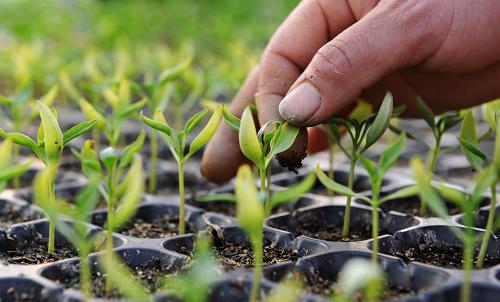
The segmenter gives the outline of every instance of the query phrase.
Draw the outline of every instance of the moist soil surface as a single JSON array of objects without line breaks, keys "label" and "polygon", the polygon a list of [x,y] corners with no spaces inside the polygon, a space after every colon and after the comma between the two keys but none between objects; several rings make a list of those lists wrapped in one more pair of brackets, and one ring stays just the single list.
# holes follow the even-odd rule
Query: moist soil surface
[{"label": "moist soil surface", "polygon": [[[407,262],[412,261],[416,261],[440,267],[454,269],[463,269],[463,258],[462,249],[459,247],[455,247],[440,243],[433,243],[431,244],[421,244],[416,248],[409,248],[403,251],[396,251],[389,254],[401,258]],[[486,257],[484,263],[484,268],[488,268],[500,263],[498,259]]]},{"label": "moist soil surface", "polygon": [[[179,220],[177,216],[170,216],[166,215],[152,220],[146,220],[138,218],[132,219],[128,224],[121,228],[118,232],[121,234],[133,237],[142,238],[167,238],[172,237],[178,235],[178,226]],[[194,232],[186,222],[186,233],[192,233]]]},{"label": "moist soil surface", "polygon": [[187,201],[188,204],[193,206],[204,210],[208,212],[212,212],[222,214],[228,216],[235,217],[236,215],[236,208],[235,203],[221,201],[209,202],[201,202],[194,200],[190,200],[192,201]]},{"label": "moist soil surface", "polygon": [[[318,276],[307,278],[302,277],[304,276],[295,276],[305,281],[304,291],[313,294],[324,296],[330,296],[334,293],[339,291],[340,289],[339,285],[335,280],[331,280]],[[412,295],[416,295],[417,293],[411,290],[399,288],[398,287],[386,284],[385,289],[380,298],[381,301],[390,301],[403,298],[404,297]],[[364,301],[362,293],[358,293],[353,296],[353,301],[359,302]]]},{"label": "moist soil surface", "polygon": [[[274,228],[290,232],[296,237],[301,235],[324,240],[331,241],[353,242],[372,239],[372,235],[371,226],[369,225],[357,227],[351,227],[350,230],[349,237],[342,237],[342,226],[329,225],[317,220],[311,219],[306,219],[308,220],[299,221],[295,224],[285,225],[275,225],[271,222],[269,225]],[[387,230],[381,229],[379,231],[379,236],[388,234]]]},{"label": "moist soil surface", "polygon": [[[253,253],[251,245],[249,242],[234,242],[215,240],[214,238],[214,253],[217,259],[222,266],[229,269],[232,268],[249,268],[253,267]],[[297,251],[290,248],[279,247],[270,240],[264,238],[263,247],[263,265],[265,266],[288,261],[292,261],[295,262],[299,256]]]},{"label": "moist soil surface", "polygon": [[[170,273],[165,270],[160,260],[154,258],[141,265],[130,268],[135,278],[141,282],[146,290],[151,294],[157,291],[162,286],[161,281]],[[106,275],[99,271],[93,270],[92,273],[92,294],[94,297],[111,299],[121,298],[122,296],[118,290],[114,289],[109,292],[106,289]],[[81,289],[79,269],[80,263],[64,265],[62,269],[64,273],[57,275],[58,279],[53,280],[62,285],[66,288],[71,288],[77,290]],[[75,265],[77,268],[70,268],[69,265]]]},{"label": "moist soil surface", "polygon": [[[423,216],[419,214],[420,201],[412,199],[402,199],[400,200],[396,200],[387,202],[381,205],[381,209],[385,212],[394,211],[413,216],[418,216],[427,218],[432,217],[437,217],[430,209],[426,209],[426,213]],[[461,209],[450,203],[446,203],[447,211],[449,216],[457,215],[462,213]],[[485,199],[480,206],[484,206],[488,203]]]},{"label": "moist soil surface", "polygon": [[56,242],[55,253],[49,254],[47,250],[48,244],[48,239],[40,235],[30,239],[30,245],[26,246],[14,246],[1,247],[0,254],[0,264],[9,264],[30,265],[48,263],[77,256],[77,251],[72,246],[67,243],[60,243]]},{"label": "moist soil surface", "polygon": [[38,213],[22,211],[18,209],[11,208],[9,209],[3,209],[0,215],[0,228],[7,229],[14,224],[21,223],[34,220],[39,219],[43,217],[42,215]]}]

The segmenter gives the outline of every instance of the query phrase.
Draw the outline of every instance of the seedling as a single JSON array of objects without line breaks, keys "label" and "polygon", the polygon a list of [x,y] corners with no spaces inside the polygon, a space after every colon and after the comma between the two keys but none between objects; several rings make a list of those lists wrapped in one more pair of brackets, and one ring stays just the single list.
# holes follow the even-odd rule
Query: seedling
[{"label": "seedling", "polygon": [[[37,143],[31,138],[24,134],[16,132],[6,132],[0,128],[0,137],[12,139],[11,140],[16,144],[29,148],[44,164],[49,171],[49,194],[48,198],[51,204],[55,204],[55,181],[59,164],[61,159],[63,149],[70,141],[87,132],[96,124],[97,120],[86,121],[76,125],[63,134],[58,123],[56,111],[49,109],[43,102],[37,101],[38,109],[41,121],[41,124],[38,130]],[[54,248],[54,244],[55,226],[50,222],[49,235],[48,252],[53,254]]]},{"label": "seedling", "polygon": [[[338,127],[331,127],[332,133],[332,138],[349,160],[350,164],[349,174],[347,187],[352,191],[354,183],[355,167],[358,160],[364,153],[369,148],[378,141],[378,140],[385,132],[389,125],[390,120],[404,111],[404,107],[398,107],[393,111],[393,103],[392,94],[388,91],[379,109],[378,113],[370,115],[368,117],[360,119],[348,117],[348,118],[335,117],[330,120],[330,123]],[[347,199],[342,234],[345,238],[349,236],[349,231],[352,196],[347,195]],[[341,126],[347,133],[351,143],[350,150],[345,147],[341,141],[340,134],[338,130]]]},{"label": "seedling", "polygon": [[492,166],[488,167],[479,173],[476,179],[473,187],[471,193],[466,195],[462,192],[438,183],[431,184],[432,174],[425,168],[421,158],[414,158],[411,162],[413,173],[416,180],[420,196],[426,200],[430,209],[437,215],[443,219],[450,221],[442,195],[456,204],[461,208],[463,215],[463,222],[467,229],[463,230],[452,227],[451,229],[463,243],[464,282],[462,286],[461,295],[461,301],[466,302],[470,301],[471,282],[476,236],[474,229],[474,214],[482,199],[482,194],[496,182],[497,178],[497,173],[496,168]]},{"label": "seedling", "polygon": [[11,179],[15,179],[25,173],[29,168],[31,164],[31,161],[27,161],[21,164],[17,165],[11,165],[12,159],[12,154],[13,144],[11,139],[7,139],[0,144],[0,152],[1,156],[0,159],[0,192],[4,190],[8,183]]},{"label": "seedling", "polygon": [[78,157],[82,163],[82,170],[89,180],[97,179],[100,183],[98,187],[99,192],[107,204],[106,247],[106,251],[108,254],[112,252],[113,244],[112,232],[117,229],[125,223],[135,214],[136,208],[141,199],[144,189],[144,177],[142,167],[142,161],[138,153],[144,144],[145,134],[143,130],[136,140],[136,141],[124,148],[123,152],[120,154],[111,147],[109,147],[100,152],[99,157],[93,148],[92,141],[86,141],[80,153],[73,151],[76,157]]},{"label": "seedling", "polygon": [[[490,167],[497,169],[497,174],[500,166],[500,115],[495,111],[495,118],[494,122],[491,126],[495,134],[495,151],[494,158],[489,162],[485,153],[479,148],[479,139],[477,135],[475,120],[472,111],[467,111],[464,116],[460,131],[459,139],[462,150],[469,162],[475,170],[480,172]],[[490,189],[491,194],[490,207],[487,221],[486,230],[483,237],[479,255],[478,254],[477,267],[480,268],[483,266],[487,248],[493,229],[495,217],[495,209],[497,197],[496,186],[497,180],[491,184]]]},{"label": "seedling", "polygon": [[[164,71],[154,80],[149,81],[144,84],[145,91],[142,92],[145,97],[147,97],[147,105],[149,112],[153,112],[158,108],[163,112],[166,108],[169,102],[172,92],[172,82],[180,77],[191,65],[191,59],[188,59],[177,65]],[[157,180],[156,182],[157,174],[158,148],[157,135],[155,129],[151,127],[149,134],[150,147],[149,184],[148,192],[152,193],[156,193]]]},{"label": "seedling", "polygon": [[338,183],[331,179],[317,165],[316,172],[317,176],[323,185],[334,192],[345,196],[358,198],[367,202],[372,206],[372,249],[373,253],[372,262],[377,263],[378,259],[379,239],[378,241],[379,231],[379,214],[378,210],[380,205],[385,202],[396,199],[410,196],[417,193],[417,189],[415,185],[405,187],[391,194],[385,196],[380,198],[380,190],[383,178],[385,174],[393,164],[397,161],[406,141],[406,137],[404,133],[396,141],[383,152],[379,160],[378,165],[373,162],[364,156],[360,156],[361,161],[369,175],[372,187],[372,194],[370,198],[356,193],[351,189]]},{"label": "seedling", "polygon": [[210,139],[214,134],[221,120],[221,110],[216,110],[206,125],[192,141],[189,145],[188,153],[185,153],[188,143],[189,136],[195,127],[199,125],[208,113],[208,110],[204,110],[192,116],[185,125],[183,130],[177,131],[169,126],[161,110],[157,108],[153,119],[148,118],[141,114],[142,121],[155,130],[159,131],[178,165],[179,195],[179,234],[185,234],[185,204],[184,177],[184,165],[191,156],[202,148]]},{"label": "seedling", "polygon": [[[91,252],[95,249],[95,243],[88,233],[88,226],[91,212],[95,207],[99,201],[98,184],[97,179],[90,180],[89,184],[78,194],[75,205],[71,206],[59,200],[57,204],[48,203],[49,192],[48,189],[49,173],[51,172],[47,169],[38,173],[35,179],[34,186],[34,190],[36,202],[45,213],[50,221],[55,225],[57,230],[77,249],[80,259],[80,277],[81,291],[86,295],[86,300],[90,300],[91,296],[91,280],[90,265],[88,257]],[[60,219],[61,213],[73,220],[71,225]]]},{"label": "seedling", "polygon": [[[462,118],[458,112],[445,113],[445,114],[441,116],[436,118],[433,112],[421,98],[417,98],[417,103],[419,111],[423,118],[430,128],[434,137],[434,145],[430,147],[429,154],[427,160],[427,167],[431,173],[434,173],[436,166],[438,158],[440,152],[442,152],[441,145],[441,140],[445,132],[452,128],[460,122]],[[426,201],[421,199],[420,204],[419,215],[423,217],[426,211]]]},{"label": "seedling", "polygon": [[257,133],[252,110],[249,106],[244,110],[241,120],[227,112],[223,106],[222,114],[226,123],[230,128],[239,133],[239,142],[241,150],[246,157],[255,164],[259,171],[260,181],[260,193],[265,196],[264,200],[265,212],[269,214],[271,209],[270,182],[270,163],[275,156],[287,150],[291,147],[299,133],[299,128],[295,127],[288,123],[284,123],[276,121],[269,122],[263,125]]},{"label": "seedling", "polygon": [[[162,284],[158,289],[170,291],[176,297],[187,302],[203,302],[207,300],[209,289],[213,280],[216,275],[216,271],[211,250],[211,243],[207,237],[201,237],[196,241],[194,256],[191,267],[187,273],[181,274],[174,273],[156,283]],[[101,264],[108,277],[121,293],[132,301],[144,302],[148,302],[152,301],[151,294],[132,273],[114,254],[106,254],[101,260]]]},{"label": "seedling", "polygon": [[[10,129],[14,132],[24,132],[38,115],[37,103],[32,102],[32,91],[33,89],[31,85],[26,85],[19,88],[16,94],[10,98],[0,96],[0,104],[6,116],[4,119],[7,123]],[[52,105],[58,93],[58,86],[53,86],[40,100],[48,106]],[[13,145],[13,161],[16,162],[19,160],[19,145]],[[19,180],[16,176],[13,183],[14,188],[19,188]]]},{"label": "seedling", "polygon": [[362,258],[355,258],[348,261],[343,267],[339,275],[339,291],[333,294],[333,301],[342,302],[348,302],[352,301],[356,298],[359,299],[360,293],[364,302],[375,302],[380,301],[385,288],[385,281],[383,272],[380,267]]},{"label": "seedling", "polygon": [[[131,85],[129,81],[122,79],[117,87],[107,87],[103,92],[103,97],[105,101],[100,103],[108,106],[97,107],[97,103],[93,105],[82,97],[79,103],[82,111],[87,119],[98,119],[96,126],[96,130],[100,130],[103,134],[108,142],[109,146],[117,149],[120,138],[120,133],[124,121],[133,116],[146,104],[147,100],[143,98],[140,102],[131,103]],[[93,140],[98,144],[100,140],[99,133],[97,131],[93,133]],[[95,146],[98,151],[100,146]]]}]

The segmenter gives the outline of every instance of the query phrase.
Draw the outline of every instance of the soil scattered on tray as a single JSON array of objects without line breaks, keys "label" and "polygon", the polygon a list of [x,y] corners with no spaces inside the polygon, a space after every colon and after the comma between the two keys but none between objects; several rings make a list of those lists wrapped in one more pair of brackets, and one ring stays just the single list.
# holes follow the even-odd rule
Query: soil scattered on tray
[{"label": "soil scattered on tray", "polygon": [[[121,234],[133,237],[142,238],[169,238],[178,235],[178,230],[179,218],[175,216],[170,216],[166,215],[149,221],[142,219],[136,218],[132,220],[118,231]],[[186,224],[186,233],[191,233],[195,232],[191,228],[187,222]]]},{"label": "soil scattered on tray", "polygon": [[48,238],[44,238],[38,233],[34,232],[33,237],[28,241],[28,245],[21,246],[14,243],[15,239],[10,238],[4,239],[8,242],[0,248],[0,263],[7,265],[7,264],[30,265],[48,263],[64,259],[75,257],[78,255],[76,250],[68,243],[56,242],[55,251],[50,255],[47,250],[48,244]]},{"label": "soil scattered on tray", "polygon": [[38,219],[44,217],[39,213],[27,211],[23,211],[18,209],[10,208],[5,208],[0,215],[0,228],[7,229],[14,224],[21,223]]},{"label": "soil scattered on tray", "polygon": [[[313,294],[324,296],[330,296],[334,293],[340,290],[338,283],[334,280],[327,279],[320,276],[311,277],[307,278],[301,276],[296,273],[295,277],[304,280],[304,291]],[[417,294],[415,291],[397,287],[392,285],[387,284],[384,291],[380,298],[381,301],[390,301]],[[353,301],[359,302],[364,301],[362,293],[358,293],[353,296]]]},{"label": "soil scattered on tray", "polygon": [[[409,248],[403,251],[392,251],[391,255],[402,258],[405,262],[413,261],[417,261],[428,264],[444,268],[457,269],[463,269],[463,258],[462,249],[459,247],[451,246],[441,243],[432,243],[430,244],[421,244],[416,248]],[[490,257],[486,257],[484,263],[484,268],[488,268],[496,265],[500,263],[499,259],[494,259]]]},{"label": "soil scattered on tray", "polygon": [[[317,220],[311,219],[296,221],[297,222],[289,225],[275,225],[271,220],[270,226],[274,228],[290,232],[295,236],[301,236],[301,235],[324,240],[331,241],[353,242],[372,239],[372,231],[370,225],[355,227],[351,227],[349,235],[347,238],[342,236],[342,226],[329,225]],[[388,234],[387,230],[381,229],[379,231],[379,236]]]},{"label": "soil scattered on tray", "polygon": [[[170,272],[166,270],[160,259],[154,258],[142,264],[130,268],[135,278],[141,282],[148,293],[154,294],[160,288],[164,279]],[[57,274],[57,279],[53,280],[67,288],[72,288],[77,290],[81,289],[80,278],[80,264],[76,263],[62,266],[63,273]],[[106,291],[106,274],[96,270],[92,270],[92,295],[95,297],[100,298],[115,299],[123,297],[118,290],[114,289],[109,292]]]},{"label": "soil scattered on tray", "polygon": [[[217,259],[222,266],[226,268],[249,268],[253,267],[253,260],[254,260],[252,248],[250,242],[237,242],[239,243],[218,240],[214,240],[214,252]],[[263,254],[263,262],[264,266],[289,261],[295,262],[299,256],[298,252],[295,249],[278,247],[275,243],[268,239],[264,239],[263,245],[264,249]]]}]

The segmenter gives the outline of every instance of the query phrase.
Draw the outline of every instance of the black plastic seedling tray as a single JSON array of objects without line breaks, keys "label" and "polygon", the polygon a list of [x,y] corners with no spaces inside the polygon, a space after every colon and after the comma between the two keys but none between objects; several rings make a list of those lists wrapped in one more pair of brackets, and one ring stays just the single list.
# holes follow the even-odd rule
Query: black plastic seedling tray
[{"label": "black plastic seedling tray", "polygon": [[[341,227],[343,221],[345,198],[337,196],[331,197],[318,183],[313,190],[294,202],[280,207],[266,220],[265,243],[290,252],[289,258],[265,266],[261,292],[262,297],[290,275],[299,276],[304,281],[305,291],[300,301],[329,301],[324,292],[318,292],[317,284],[319,279],[328,286],[336,281],[338,273],[349,259],[359,257],[369,259],[371,255],[371,238],[370,234],[371,208],[358,200],[353,200],[351,231],[360,230],[368,235],[355,238],[348,242],[334,241],[321,235],[315,235],[313,231],[303,232],[313,221],[333,229]],[[418,196],[387,204],[379,210],[381,235],[380,240],[380,263],[386,275],[388,286],[395,294],[390,301],[457,301],[462,280],[462,270],[455,268],[437,266],[411,260],[407,251],[436,243],[440,246],[460,249],[461,244],[449,227],[461,227],[461,216],[450,210],[452,220],[444,221],[435,217],[417,217],[414,212],[401,212],[401,203],[407,202],[418,208]],[[123,235],[122,229],[114,233],[115,251],[131,269],[154,261],[165,275],[184,270],[193,252],[196,236],[203,234],[211,236],[215,244],[248,244],[248,239],[242,230],[238,227],[233,204],[222,201],[215,206],[196,202],[196,195],[210,193],[234,193],[233,184],[218,187],[206,186],[197,174],[196,181],[187,185],[195,187],[187,198],[186,221],[190,234],[178,236],[173,232],[164,236],[147,237]],[[0,264],[0,301],[83,301],[83,296],[78,290],[65,284],[64,279],[78,272],[78,258],[69,258],[50,263],[31,265]],[[249,295],[252,277],[252,267],[235,267],[221,266],[209,295],[209,301],[245,301]],[[493,235],[488,250],[488,257],[494,265],[473,272],[472,301],[497,301],[500,293],[500,247],[500,240]],[[173,218],[173,227],[178,213],[178,198],[174,195],[153,195],[145,194],[132,223],[150,223],[165,217]],[[5,240],[22,248],[22,243],[29,243],[31,236],[47,236],[47,222],[41,219],[10,225],[1,225],[10,228],[0,240],[0,247],[5,246]],[[28,213],[26,221],[41,218],[41,211],[31,204],[31,189],[23,188],[0,199],[0,214],[13,209]],[[401,187],[411,184],[409,173],[404,169],[397,169],[385,177],[382,193],[387,194]],[[69,176],[64,176],[62,182],[56,186],[59,196],[72,197],[86,184],[82,177],[69,172]],[[313,167],[307,165],[296,174],[286,171],[272,177],[272,190],[300,181]],[[107,216],[106,209],[99,209],[92,214],[89,232],[93,234],[101,232]],[[355,189],[366,195],[370,194],[370,180],[360,167],[356,171]],[[160,170],[168,175],[159,182],[170,182],[165,186],[175,186],[175,166],[165,163]],[[343,184],[347,182],[348,171],[345,165],[336,164],[335,179]],[[483,206],[477,214],[477,232],[482,232],[488,208]],[[152,295],[155,301],[177,301],[169,292],[159,292]],[[99,272],[98,260],[101,254],[97,252],[91,256],[94,271]],[[65,241],[59,235],[57,241]],[[96,297],[95,301],[104,300]]]}]

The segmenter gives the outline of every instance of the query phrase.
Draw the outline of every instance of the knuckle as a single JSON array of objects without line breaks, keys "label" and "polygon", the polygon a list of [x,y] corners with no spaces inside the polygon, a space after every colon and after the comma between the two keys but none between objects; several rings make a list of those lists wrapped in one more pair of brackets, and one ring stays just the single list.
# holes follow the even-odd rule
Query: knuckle
[{"label": "knuckle", "polygon": [[[341,41],[332,41],[320,49],[317,53],[312,67],[312,72],[316,74],[320,79],[335,82],[344,81],[352,76],[353,70],[353,65],[352,60],[349,56],[349,52],[347,50],[347,44]],[[307,76],[311,79],[315,76],[311,74]]]}]

